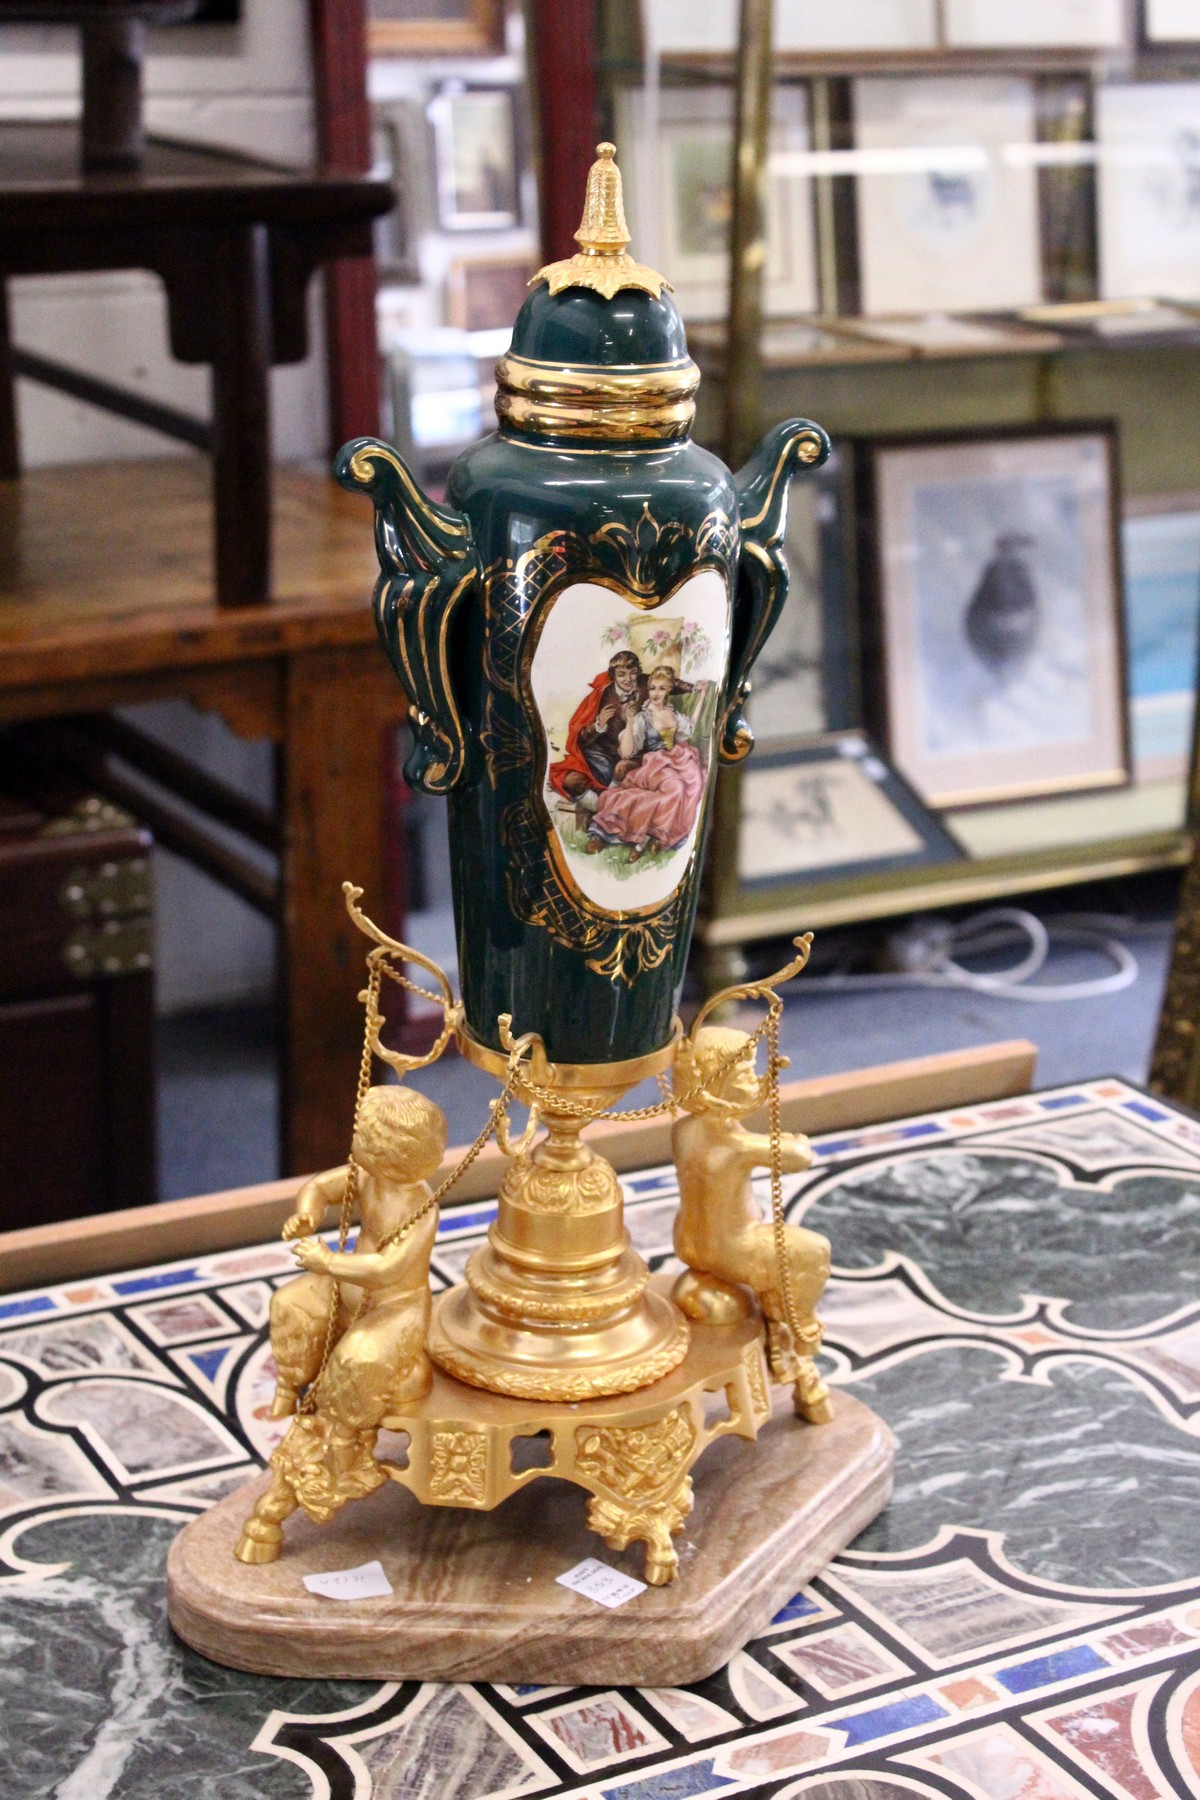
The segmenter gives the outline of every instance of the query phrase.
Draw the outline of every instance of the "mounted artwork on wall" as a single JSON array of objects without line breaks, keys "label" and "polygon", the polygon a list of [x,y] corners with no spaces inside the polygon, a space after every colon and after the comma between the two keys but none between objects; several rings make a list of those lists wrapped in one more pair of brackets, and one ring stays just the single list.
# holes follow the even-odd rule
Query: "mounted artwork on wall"
[{"label": "mounted artwork on wall", "polygon": [[1099,245],[1100,291],[1105,298],[1150,296],[1192,300],[1200,298],[1200,81],[1100,85],[1096,92],[1096,134],[1099,153]]},{"label": "mounted artwork on wall", "polygon": [[[622,90],[617,97],[617,135],[620,142],[629,226],[643,252],[671,269],[676,302],[686,320],[725,319],[727,309],[729,228],[732,214],[733,95],[725,89]],[[811,179],[803,172],[770,172],[767,193],[767,259],[763,308],[770,317],[814,312],[818,304]],[[773,90],[770,150],[775,155],[810,150],[807,92],[801,86],[776,83]]]},{"label": "mounted artwork on wall", "polygon": [[1200,44],[1200,0],[1143,0],[1141,24],[1142,41],[1149,45]]},{"label": "mounted artwork on wall", "polygon": [[372,55],[434,55],[497,54],[503,47],[503,0],[367,0],[368,49]]},{"label": "mounted artwork on wall", "polygon": [[867,600],[863,629],[868,719],[896,765],[929,805],[943,809],[1129,784],[1121,573],[1117,545],[1114,429],[1102,424],[873,441],[857,446],[861,561]]},{"label": "mounted artwork on wall", "polygon": [[1032,163],[1013,160],[1010,147],[1033,144],[1036,134],[1033,84],[1008,77],[958,76],[905,79],[859,79],[853,85],[855,140],[863,165],[856,178],[862,309],[865,313],[993,311],[1027,304],[1042,298],[1036,172]]},{"label": "mounted artwork on wall", "polygon": [[1074,48],[1119,49],[1125,38],[1124,0],[943,0],[944,40],[948,47],[972,49]]},{"label": "mounted artwork on wall", "polygon": [[469,87],[456,83],[447,85],[430,103],[428,113],[433,128],[439,222],[443,229],[453,231],[502,230],[518,225],[520,216],[514,92],[508,87]]}]

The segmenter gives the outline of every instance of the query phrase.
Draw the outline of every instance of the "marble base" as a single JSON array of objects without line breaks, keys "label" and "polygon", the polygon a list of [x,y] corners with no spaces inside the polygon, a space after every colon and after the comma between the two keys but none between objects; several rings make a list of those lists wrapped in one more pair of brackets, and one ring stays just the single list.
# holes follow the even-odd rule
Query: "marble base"
[{"label": "marble base", "polygon": [[[300,1513],[288,1522],[282,1556],[272,1565],[246,1566],[234,1559],[234,1544],[266,1478],[255,1480],[189,1524],[172,1545],[168,1563],[168,1612],[173,1629],[195,1650],[228,1667],[276,1676],[672,1686],[700,1680],[725,1664],[815,1572],[819,1571],[877,1515],[890,1496],[895,1443],[883,1422],[849,1394],[834,1390],[834,1420],[818,1427],[799,1423],[784,1392],[755,1443],[724,1436],[709,1447],[694,1472],[695,1508],[680,1539],[680,1573],[671,1586],[649,1589],[612,1611],[559,1585],[555,1577],[591,1555],[641,1578],[641,1546],[620,1554],[608,1550],[586,1527],[586,1495],[562,1480],[540,1478],[490,1512],[424,1506],[394,1482],[348,1507],[327,1526],[315,1527]],[[302,1585],[303,1574],[353,1568],[378,1557],[395,1592],[388,1597],[346,1602],[315,1597]]]}]

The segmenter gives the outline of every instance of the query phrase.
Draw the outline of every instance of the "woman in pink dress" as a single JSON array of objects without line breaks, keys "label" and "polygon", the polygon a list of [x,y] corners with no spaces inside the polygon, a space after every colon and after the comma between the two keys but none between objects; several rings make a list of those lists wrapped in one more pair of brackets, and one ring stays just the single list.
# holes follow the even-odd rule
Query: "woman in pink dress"
[{"label": "woman in pink dress", "polygon": [[621,761],[612,784],[603,792],[588,829],[587,852],[596,854],[608,845],[629,844],[631,862],[638,861],[648,849],[673,850],[683,845],[694,827],[704,793],[705,771],[700,755],[692,743],[693,719],[677,711],[670,701],[676,680],[674,668],[663,664],[649,673],[647,698],[640,709],[629,708],[620,741]]}]

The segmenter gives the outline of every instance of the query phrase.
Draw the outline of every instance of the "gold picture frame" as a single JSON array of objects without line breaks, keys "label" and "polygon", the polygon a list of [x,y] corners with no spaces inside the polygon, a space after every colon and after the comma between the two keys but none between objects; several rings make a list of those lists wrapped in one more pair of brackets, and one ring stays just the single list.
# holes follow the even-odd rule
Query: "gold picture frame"
[{"label": "gold picture frame", "polygon": [[433,0],[368,0],[367,43],[369,55],[472,55],[499,54],[504,44],[504,0]]}]

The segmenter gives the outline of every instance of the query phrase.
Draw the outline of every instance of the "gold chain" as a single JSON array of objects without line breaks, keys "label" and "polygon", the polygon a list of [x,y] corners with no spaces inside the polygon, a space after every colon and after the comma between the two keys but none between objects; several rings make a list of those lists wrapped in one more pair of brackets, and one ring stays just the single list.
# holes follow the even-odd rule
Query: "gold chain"
[{"label": "gold chain", "polygon": [[[768,1014],[743,1045],[736,1046],[723,1061],[717,1080],[766,1037],[772,1218],[779,1290],[784,1316],[794,1340],[798,1340],[794,1298],[786,1255],[785,1220],[782,1192],[782,1136],[779,1085],[779,1025],[783,1005],[774,993],[768,995]],[[370,1020],[376,1016],[382,975],[408,991],[437,1004],[439,997],[403,976],[382,958],[369,962],[369,980],[365,995],[365,1026],[354,1112],[351,1147],[339,1216],[338,1253],[344,1253],[358,1196],[360,1169],[352,1151],[363,1104],[371,1084],[372,1050]],[[518,1087],[524,1088],[536,1106],[552,1091],[535,1085],[522,1070],[522,1060],[529,1052],[528,1046],[511,1050],[505,1084],[484,1125],[465,1154],[420,1207],[376,1246],[376,1255],[391,1248],[436,1207],[471,1166],[507,1116],[507,1108]],[[659,1073],[658,1084],[663,1097],[659,1102],[625,1112],[592,1108],[555,1093],[552,1109],[587,1124],[603,1120],[643,1121],[680,1110],[665,1073]],[[320,1365],[297,1410],[304,1415],[315,1411],[317,1390],[333,1349],[341,1291],[334,1281]],[[364,1292],[349,1323],[356,1323],[368,1298]]]},{"label": "gold chain", "polygon": [[800,1331],[797,1322],[791,1271],[786,1252],[786,1223],[782,1185],[782,1123],[781,1118],[779,1032],[782,1004],[773,994],[768,1002],[768,1011],[764,1026],[767,1044],[768,1108],[772,1223],[780,1298],[785,1321],[792,1336],[795,1347],[799,1348]]},{"label": "gold chain", "polygon": [[[338,1253],[344,1252],[358,1195],[359,1167],[353,1153],[354,1138],[357,1134],[363,1104],[370,1085],[372,1054],[369,1021],[376,1009],[380,987],[380,968],[378,962],[370,967],[368,986],[365,997],[366,1021],[354,1110],[351,1144],[339,1217],[338,1240]],[[311,1413],[315,1408],[316,1389],[327,1365],[333,1346],[340,1303],[340,1291],[336,1282],[332,1286],[329,1311],[320,1366],[298,1409],[302,1413]]]}]

